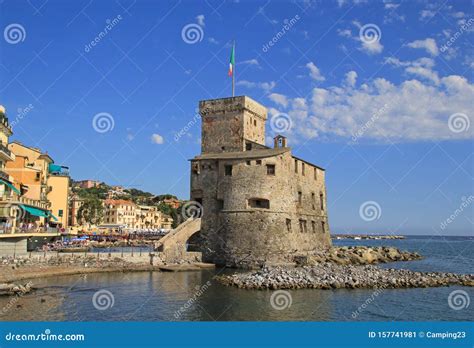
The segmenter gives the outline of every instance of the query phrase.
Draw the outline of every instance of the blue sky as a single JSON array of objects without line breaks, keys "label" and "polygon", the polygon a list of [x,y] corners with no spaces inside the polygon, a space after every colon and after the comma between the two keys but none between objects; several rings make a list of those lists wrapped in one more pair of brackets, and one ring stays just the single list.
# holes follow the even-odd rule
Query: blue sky
[{"label": "blue sky", "polygon": [[[240,1],[68,1],[4,1],[0,2],[0,22],[3,36],[0,40],[0,104],[5,105],[15,133],[12,139],[47,150],[57,163],[70,166],[74,179],[90,178],[158,193],[172,192],[182,198],[189,198],[189,159],[200,152],[200,123],[194,115],[199,100],[230,96],[231,84],[227,74],[231,40],[236,40],[236,95],[249,95],[269,108],[269,115],[275,122],[267,127],[268,138],[274,135],[280,119],[296,155],[326,168],[330,223],[333,232],[378,232],[382,233],[472,235],[474,211],[470,198],[473,194],[473,114],[474,24],[473,7],[470,1],[415,2],[323,1],[274,2]],[[363,212],[366,206],[375,207],[375,218]],[[453,214],[453,221],[441,226]]]}]

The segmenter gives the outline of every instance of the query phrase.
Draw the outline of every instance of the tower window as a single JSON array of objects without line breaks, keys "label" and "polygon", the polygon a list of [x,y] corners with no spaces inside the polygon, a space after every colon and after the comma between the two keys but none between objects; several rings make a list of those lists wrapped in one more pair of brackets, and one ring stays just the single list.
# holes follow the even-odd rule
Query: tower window
[{"label": "tower window", "polygon": [[286,219],[286,223],[287,231],[290,232],[292,231],[291,220],[292,219]]},{"label": "tower window", "polygon": [[254,120],[254,126],[257,126],[257,122],[258,121]]},{"label": "tower window", "polygon": [[316,222],[315,221],[311,221],[312,228],[312,232],[315,233],[316,231]]},{"label": "tower window", "polygon": [[294,163],[295,169],[295,173],[298,173],[298,160],[295,159]]},{"label": "tower window", "polygon": [[312,209],[315,210],[315,194],[314,192],[311,194],[312,198]]},{"label": "tower window", "polygon": [[218,210],[223,210],[224,206],[224,201],[220,199],[218,201],[217,199],[217,204]]},{"label": "tower window", "polygon": [[265,199],[255,198],[253,198],[248,200],[248,207],[252,208],[269,209],[270,207],[270,205],[269,200]]},{"label": "tower window", "polygon": [[252,143],[248,142],[247,141],[245,147],[246,151],[248,151],[252,150]]},{"label": "tower window", "polygon": [[324,197],[322,193],[320,193],[320,201],[321,211],[324,211]]},{"label": "tower window", "polygon": [[225,175],[228,176],[232,176],[232,165],[225,165],[224,167],[225,171]]},{"label": "tower window", "polygon": [[314,168],[314,180],[317,180],[317,168]]},{"label": "tower window", "polygon": [[300,219],[299,222],[300,232],[302,233],[306,233],[307,229],[306,220]]},{"label": "tower window", "polygon": [[305,173],[305,163],[302,163],[302,174],[304,177]]},{"label": "tower window", "polygon": [[256,164],[259,165],[263,164],[262,163],[262,160],[256,160]]},{"label": "tower window", "polygon": [[302,192],[300,191],[298,191],[298,203],[301,204],[302,202]]},{"label": "tower window", "polygon": [[249,159],[247,162],[246,160],[246,165],[251,165],[251,161]]},{"label": "tower window", "polygon": [[271,164],[269,164],[265,167],[267,167],[267,175],[275,175],[275,165]]},{"label": "tower window", "polygon": [[327,232],[325,230],[325,223],[323,220],[321,223],[322,233],[323,233]]}]

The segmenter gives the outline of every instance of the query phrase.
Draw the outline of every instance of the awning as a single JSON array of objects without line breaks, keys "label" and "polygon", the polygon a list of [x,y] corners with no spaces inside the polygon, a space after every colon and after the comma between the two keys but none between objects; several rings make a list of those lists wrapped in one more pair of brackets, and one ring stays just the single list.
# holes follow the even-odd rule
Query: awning
[{"label": "awning", "polygon": [[32,207],[24,205],[20,205],[21,208],[32,215],[42,217],[49,217],[49,215],[47,211],[45,211]]},{"label": "awning", "polygon": [[51,212],[48,212],[48,216],[52,217],[55,221],[58,221],[58,218],[54,216]]},{"label": "awning", "polygon": [[0,178],[0,182],[6,185],[11,188],[14,192],[20,195],[21,195],[21,193],[14,185],[9,182],[5,180]]}]

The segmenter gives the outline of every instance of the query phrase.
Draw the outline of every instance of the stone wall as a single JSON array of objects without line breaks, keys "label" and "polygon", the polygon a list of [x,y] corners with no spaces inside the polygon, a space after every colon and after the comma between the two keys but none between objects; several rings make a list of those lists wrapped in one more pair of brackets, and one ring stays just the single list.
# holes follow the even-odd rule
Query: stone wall
[{"label": "stone wall", "polygon": [[26,255],[27,253],[27,239],[26,237],[24,238],[0,238],[0,257],[4,256],[21,255]]}]

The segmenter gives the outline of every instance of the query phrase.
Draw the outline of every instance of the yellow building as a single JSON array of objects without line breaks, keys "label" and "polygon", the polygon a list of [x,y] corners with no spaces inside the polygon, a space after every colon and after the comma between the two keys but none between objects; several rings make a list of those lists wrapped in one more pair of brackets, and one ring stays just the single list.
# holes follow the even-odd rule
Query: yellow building
[{"label": "yellow building", "polygon": [[68,205],[69,175],[66,167],[55,165],[53,160],[47,153],[43,153],[40,149],[27,146],[16,141],[8,145],[9,150],[15,155],[15,160],[6,163],[6,170],[13,178],[15,187],[21,191],[21,200],[33,206],[34,210],[26,208],[27,212],[31,215],[39,217],[38,221],[33,221],[41,226],[64,227],[67,225]]},{"label": "yellow building", "polygon": [[137,230],[150,229],[170,229],[173,221],[170,217],[160,212],[156,207],[150,206],[136,205],[133,201],[108,199],[104,201],[104,211],[103,226],[120,226],[124,228]]}]

